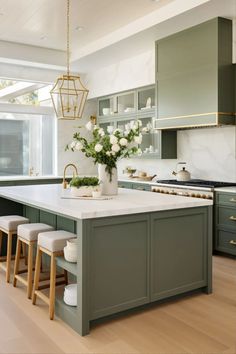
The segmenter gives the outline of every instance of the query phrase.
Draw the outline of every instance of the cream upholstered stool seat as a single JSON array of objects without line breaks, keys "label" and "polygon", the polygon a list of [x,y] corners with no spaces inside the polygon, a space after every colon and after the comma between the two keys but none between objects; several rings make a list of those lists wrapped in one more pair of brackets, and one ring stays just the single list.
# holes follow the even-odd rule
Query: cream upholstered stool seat
[{"label": "cream upholstered stool seat", "polygon": [[[53,231],[44,233],[38,234],[38,245],[37,250],[35,271],[34,282],[32,297],[32,303],[36,305],[36,301],[37,295],[45,302],[49,305],[49,316],[51,320],[54,318],[55,298],[55,286],[60,284],[68,284],[67,271],[64,271],[64,281],[56,285],[56,257],[63,255],[63,249],[66,245],[66,241],[76,237],[76,235],[72,233],[62,230]],[[41,263],[42,253],[45,253],[51,257],[50,268],[50,289],[49,298],[43,293],[39,290],[39,280]]]},{"label": "cream upholstered stool seat", "polygon": [[1,268],[2,268],[7,271],[6,272],[6,281],[9,282],[10,280],[10,269],[11,265],[12,249],[12,237],[17,234],[17,228],[19,225],[29,223],[29,219],[18,215],[9,215],[5,216],[1,216],[0,219],[0,251],[2,247],[2,238],[3,234],[6,234],[7,238],[7,250],[6,265],[6,269],[1,263]]},{"label": "cream upholstered stool seat", "polygon": [[[37,241],[39,233],[44,232],[51,231],[55,229],[51,226],[43,223],[32,223],[30,224],[23,224],[18,226],[17,231],[17,243],[15,263],[13,281],[13,286],[16,286],[18,279],[22,283],[27,286],[27,295],[30,300],[32,293],[33,266],[33,249],[34,245]],[[21,245],[26,244],[28,247],[28,265],[27,270],[19,270],[20,255]],[[24,273],[27,272],[27,280],[18,273]]]}]

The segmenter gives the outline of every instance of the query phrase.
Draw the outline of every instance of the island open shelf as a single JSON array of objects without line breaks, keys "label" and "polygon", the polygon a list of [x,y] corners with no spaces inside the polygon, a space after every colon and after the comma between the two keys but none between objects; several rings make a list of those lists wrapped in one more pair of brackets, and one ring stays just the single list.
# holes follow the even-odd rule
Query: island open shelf
[{"label": "island open shelf", "polygon": [[63,258],[57,258],[57,264],[77,277],[78,290],[77,307],[72,308],[64,303],[61,293],[56,290],[56,314],[63,319],[82,336],[89,333],[91,321],[137,307],[167,299],[196,290],[200,290],[206,293],[211,293],[212,289],[212,201],[200,199],[166,195],[127,189],[120,189],[119,194],[110,200],[94,201],[61,199],[61,185],[43,185],[37,186],[0,187],[0,215],[19,214],[27,216],[31,222],[44,222],[51,225],[56,229],[62,229],[75,233],[78,238],[78,261],[77,265],[66,262]]},{"label": "island open shelf", "polygon": [[77,277],[77,263],[71,263],[65,260],[66,259],[62,256],[58,257],[56,257],[56,262],[59,267],[67,271]]}]

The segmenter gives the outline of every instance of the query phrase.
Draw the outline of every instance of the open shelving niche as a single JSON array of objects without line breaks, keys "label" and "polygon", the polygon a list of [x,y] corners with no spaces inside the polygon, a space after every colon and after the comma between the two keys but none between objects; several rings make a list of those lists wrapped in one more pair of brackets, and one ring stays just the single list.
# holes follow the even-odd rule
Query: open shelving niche
[{"label": "open shelving niche", "polygon": [[[55,300],[56,310],[56,314],[75,330],[78,331],[78,321],[77,321],[79,314],[79,308],[76,306],[70,306],[65,303],[63,299],[64,293],[64,286],[59,289],[57,289],[56,294]],[[56,257],[56,260],[57,266],[67,271],[74,276],[77,277],[77,263],[71,263],[66,261],[63,256],[58,256],[60,257]]]}]

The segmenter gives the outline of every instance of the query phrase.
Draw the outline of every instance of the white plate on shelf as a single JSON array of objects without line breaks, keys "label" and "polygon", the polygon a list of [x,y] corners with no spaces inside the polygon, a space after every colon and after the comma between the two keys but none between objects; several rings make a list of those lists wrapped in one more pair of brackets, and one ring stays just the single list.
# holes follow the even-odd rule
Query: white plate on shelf
[{"label": "white plate on shelf", "polygon": [[77,306],[77,284],[72,284],[65,286],[64,293],[64,301],[67,305],[72,306]]}]

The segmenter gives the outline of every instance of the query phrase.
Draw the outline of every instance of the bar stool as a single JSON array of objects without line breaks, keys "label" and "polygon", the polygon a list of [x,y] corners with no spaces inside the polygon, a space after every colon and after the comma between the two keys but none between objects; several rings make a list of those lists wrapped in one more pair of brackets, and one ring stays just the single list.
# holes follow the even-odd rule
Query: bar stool
[{"label": "bar stool", "polygon": [[26,218],[21,216],[15,215],[8,215],[6,216],[1,216],[0,219],[0,247],[2,244],[2,237],[4,232],[7,236],[7,250],[6,267],[5,267],[1,264],[0,263],[0,267],[6,271],[6,280],[9,284],[10,280],[10,275],[11,269],[10,271],[11,264],[11,260],[12,254],[11,256],[12,250],[12,237],[17,234],[17,228],[19,225],[29,223],[29,219]]},{"label": "bar stool", "polygon": [[[55,230],[52,226],[42,223],[32,223],[30,224],[23,224],[18,226],[17,231],[17,240],[16,255],[14,269],[13,286],[16,287],[18,279],[22,283],[27,286],[27,296],[30,300],[32,293],[33,259],[33,252],[34,244],[36,244],[38,237],[38,233],[45,232]],[[19,270],[20,254],[21,250],[21,246],[25,245],[28,246],[28,263],[27,270]],[[27,272],[27,281],[18,273],[24,273]]]},{"label": "bar stool", "polygon": [[[66,241],[76,237],[76,235],[72,233],[61,230],[56,231],[52,231],[38,234],[38,245],[37,250],[35,270],[33,290],[32,295],[32,302],[35,306],[37,296],[41,298],[45,302],[49,305],[49,316],[52,321],[54,317],[55,299],[55,286],[63,284],[68,284],[68,279],[67,272],[68,271],[64,270],[64,281],[56,284],[56,257],[63,255],[63,249],[66,245]],[[42,253],[48,254],[51,258],[50,265],[50,290],[49,297],[39,290],[39,281]]]}]

